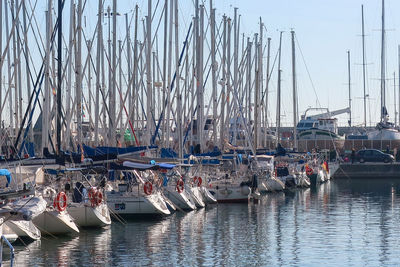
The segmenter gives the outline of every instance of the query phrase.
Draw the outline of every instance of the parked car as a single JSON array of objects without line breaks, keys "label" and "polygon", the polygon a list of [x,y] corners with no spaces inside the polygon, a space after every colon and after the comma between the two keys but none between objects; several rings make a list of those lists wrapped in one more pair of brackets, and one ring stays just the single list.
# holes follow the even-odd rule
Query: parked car
[{"label": "parked car", "polygon": [[375,149],[362,149],[364,150],[359,150],[356,155],[356,160],[360,162],[360,163],[369,162],[379,162],[390,163],[394,161],[394,156]]}]

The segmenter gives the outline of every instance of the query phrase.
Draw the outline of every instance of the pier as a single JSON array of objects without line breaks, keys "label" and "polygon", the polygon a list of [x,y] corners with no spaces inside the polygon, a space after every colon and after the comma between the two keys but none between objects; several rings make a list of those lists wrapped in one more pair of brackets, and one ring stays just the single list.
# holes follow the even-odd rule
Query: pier
[{"label": "pier", "polygon": [[353,164],[347,163],[340,164],[338,169],[335,173],[333,177],[336,179],[361,179],[374,178],[378,179],[385,178],[400,179],[400,162],[390,163],[357,163],[359,162]]}]

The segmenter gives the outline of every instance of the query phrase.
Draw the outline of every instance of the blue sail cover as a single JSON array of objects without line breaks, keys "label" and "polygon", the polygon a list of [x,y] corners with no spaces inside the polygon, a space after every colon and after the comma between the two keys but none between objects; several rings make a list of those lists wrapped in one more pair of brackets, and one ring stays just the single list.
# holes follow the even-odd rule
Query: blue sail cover
[{"label": "blue sail cover", "polygon": [[162,169],[172,169],[177,165],[173,164],[163,163],[158,163],[160,164],[156,164]]},{"label": "blue sail cover", "polygon": [[98,147],[94,148],[84,145],[83,146],[85,156],[89,157],[107,155],[117,155],[130,153],[144,151],[144,150],[158,148],[158,146],[149,146],[129,147],[124,148],[114,147]]},{"label": "blue sail cover", "polygon": [[12,179],[10,171],[6,169],[0,169],[0,176],[6,176],[7,182],[6,186],[7,188],[10,183],[11,183]]},{"label": "blue sail cover", "polygon": [[122,165],[125,167],[126,167],[139,170],[145,170],[154,169],[158,168],[158,166],[151,164],[147,164],[134,162],[128,161],[124,161]]}]

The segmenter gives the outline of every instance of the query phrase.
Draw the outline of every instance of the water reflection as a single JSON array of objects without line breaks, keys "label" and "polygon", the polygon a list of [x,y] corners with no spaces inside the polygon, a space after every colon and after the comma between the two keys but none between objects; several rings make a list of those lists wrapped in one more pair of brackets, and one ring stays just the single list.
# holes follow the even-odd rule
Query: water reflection
[{"label": "water reflection", "polygon": [[16,246],[16,256],[17,266],[98,266],[265,266],[359,266],[394,266],[398,264],[399,254],[400,226],[398,222],[400,217],[400,181],[392,180],[334,180],[316,188],[268,194],[263,196],[258,204],[220,204],[213,207],[185,213],[176,213],[167,218],[155,220],[130,221],[125,225],[114,223],[107,229],[83,230],[78,236],[70,237],[46,238],[41,241],[29,244],[27,248],[20,246]]}]

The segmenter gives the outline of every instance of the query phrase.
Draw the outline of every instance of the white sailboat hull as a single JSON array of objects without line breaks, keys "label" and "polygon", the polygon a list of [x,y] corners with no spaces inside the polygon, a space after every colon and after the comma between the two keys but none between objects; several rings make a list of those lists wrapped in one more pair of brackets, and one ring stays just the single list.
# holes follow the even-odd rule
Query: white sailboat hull
[{"label": "white sailboat hull", "polygon": [[265,179],[266,187],[271,191],[281,191],[285,189],[285,186],[283,182],[278,179],[274,178],[275,177],[271,177],[266,180]]},{"label": "white sailboat hull", "polygon": [[217,203],[217,200],[216,199],[210,192],[206,187],[202,186],[201,189],[201,193],[202,191],[203,198],[206,204],[212,204]]},{"label": "white sailboat hull", "polygon": [[107,206],[104,202],[99,205],[94,207],[87,203],[81,203],[73,203],[68,207],[68,211],[70,215],[74,218],[76,224],[81,227],[100,227],[112,224],[109,211]]},{"label": "white sailboat hull", "polygon": [[42,213],[33,219],[33,223],[39,228],[43,235],[52,234],[50,235],[62,234],[79,233],[79,230],[72,217],[65,211],[60,212],[53,210],[47,210]]},{"label": "white sailboat hull", "polygon": [[383,129],[375,130],[369,133],[368,134],[368,139],[371,140],[399,140],[400,142],[400,133],[398,130],[390,128],[386,129]]},{"label": "white sailboat hull", "polygon": [[21,220],[17,221],[9,220],[4,223],[19,237],[27,237],[33,240],[39,240],[41,237],[41,233],[39,229],[34,225],[32,221],[23,221]]},{"label": "white sailboat hull", "polygon": [[185,189],[180,193],[173,187],[167,186],[165,191],[165,196],[172,201],[175,205],[181,209],[186,210],[195,210],[196,206],[193,200],[186,191],[186,189]]},{"label": "white sailboat hull", "polygon": [[209,188],[208,189],[210,192],[215,198],[219,203],[240,202],[246,202],[248,201],[248,197],[251,191],[249,186],[241,186],[238,184],[227,184],[223,183],[225,184],[214,184]]},{"label": "white sailboat hull", "polygon": [[143,214],[150,215],[168,215],[171,213],[161,195],[155,194],[150,195],[146,196],[140,196],[132,194],[129,194],[129,192],[121,193],[116,192],[112,193],[107,193],[107,203],[110,209],[115,213],[119,215],[131,216]]},{"label": "white sailboat hull", "polygon": [[205,207],[205,203],[204,203],[202,194],[200,190],[200,187],[191,187],[190,190],[191,190],[191,194],[192,198],[194,201],[197,208],[201,208]]}]

